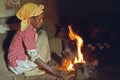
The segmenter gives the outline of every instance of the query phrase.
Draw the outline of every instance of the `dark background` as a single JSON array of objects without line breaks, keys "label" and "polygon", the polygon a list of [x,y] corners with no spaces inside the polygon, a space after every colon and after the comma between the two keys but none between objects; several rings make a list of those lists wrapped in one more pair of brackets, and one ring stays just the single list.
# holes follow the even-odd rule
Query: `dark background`
[{"label": "dark background", "polygon": [[102,41],[101,39],[105,39],[103,41],[109,41],[114,44],[120,45],[117,43],[120,43],[120,38],[119,33],[120,35],[120,1],[118,0],[57,0],[58,9],[59,15],[59,24],[66,25],[67,25],[71,24],[76,33],[80,34],[86,41],[86,42],[90,40],[91,42],[94,41]]},{"label": "dark background", "polygon": [[120,1],[118,0],[57,0],[58,8],[60,15],[60,22],[62,23],[66,23],[72,21],[77,22],[81,23],[80,22],[88,24],[86,23],[97,23],[108,24],[113,25],[117,26],[115,25],[120,25]]}]

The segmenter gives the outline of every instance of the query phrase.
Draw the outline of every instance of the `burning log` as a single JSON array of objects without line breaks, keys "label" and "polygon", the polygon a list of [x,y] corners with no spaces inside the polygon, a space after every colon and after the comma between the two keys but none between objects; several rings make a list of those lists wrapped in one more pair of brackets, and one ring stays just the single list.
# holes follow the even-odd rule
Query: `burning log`
[{"label": "burning log", "polygon": [[75,71],[75,80],[87,80],[89,78],[89,74],[88,74],[86,65],[83,63],[76,63],[75,65],[74,63]]}]

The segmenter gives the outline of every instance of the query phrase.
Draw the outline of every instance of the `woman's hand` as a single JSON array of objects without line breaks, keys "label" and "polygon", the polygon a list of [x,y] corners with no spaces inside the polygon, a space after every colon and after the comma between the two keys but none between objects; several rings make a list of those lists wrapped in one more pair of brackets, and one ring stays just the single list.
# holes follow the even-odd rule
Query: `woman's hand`
[{"label": "woman's hand", "polygon": [[42,68],[47,71],[45,72],[48,73],[54,76],[61,78],[63,77],[63,72],[59,70],[53,70],[55,69],[48,66],[48,65],[43,62],[40,58],[37,58],[35,61],[35,62],[38,66],[42,66],[40,67]]}]

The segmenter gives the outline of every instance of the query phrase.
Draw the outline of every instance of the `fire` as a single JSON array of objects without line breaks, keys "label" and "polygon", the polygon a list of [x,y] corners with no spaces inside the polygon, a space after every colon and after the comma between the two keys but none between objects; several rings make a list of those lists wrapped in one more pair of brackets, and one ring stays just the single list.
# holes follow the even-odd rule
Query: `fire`
[{"label": "fire", "polygon": [[67,66],[65,67],[67,67],[67,71],[75,70],[73,68],[73,64],[78,63],[86,63],[84,59],[83,60],[83,55],[81,51],[83,45],[83,41],[82,38],[75,33],[73,31],[70,25],[68,26],[69,32],[69,36],[71,40],[76,40],[77,42],[76,46],[77,44],[77,56],[75,58],[73,63],[70,61],[68,61],[69,65]]},{"label": "fire", "polygon": [[74,63],[80,63],[78,62],[82,63],[86,63],[85,62],[83,58],[83,56],[81,50],[81,49],[83,45],[83,41],[82,38],[75,33],[73,31],[70,25],[68,26],[69,30],[69,36],[71,40],[75,40],[76,38],[77,42],[77,51],[78,55],[79,56],[75,57],[75,59]]},{"label": "fire", "polygon": [[74,71],[73,64],[71,63],[73,63],[71,59],[72,58],[65,58],[62,63],[61,71],[62,70],[64,70],[69,72],[70,71]]},{"label": "fire", "polygon": [[74,70],[72,62],[70,61],[68,68],[67,66],[67,71],[69,71]]}]

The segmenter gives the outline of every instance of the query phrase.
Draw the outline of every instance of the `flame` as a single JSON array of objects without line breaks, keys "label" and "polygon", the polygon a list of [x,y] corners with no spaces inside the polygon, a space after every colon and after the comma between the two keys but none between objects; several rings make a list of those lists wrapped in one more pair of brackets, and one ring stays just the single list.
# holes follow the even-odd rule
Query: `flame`
[{"label": "flame", "polygon": [[69,72],[70,71],[74,71],[74,70],[71,58],[67,58],[63,60],[61,70],[64,70]]},{"label": "flame", "polygon": [[72,62],[71,60],[66,60],[67,65],[65,64],[63,65],[66,65],[67,71],[73,71],[74,70],[73,65],[74,64],[77,63],[86,63],[84,59],[83,60],[83,55],[81,51],[83,45],[83,41],[82,38],[75,33],[73,31],[71,27],[71,25],[68,26],[69,32],[69,36],[71,40],[76,40],[77,42],[76,46],[77,44],[77,56],[75,58],[73,64]]},{"label": "flame", "polygon": [[77,40],[77,51],[78,55],[79,56],[75,57],[74,63],[80,63],[78,62],[82,63],[86,63],[85,62],[83,58],[83,55],[81,51],[83,45],[83,41],[82,38],[75,33],[73,31],[70,25],[68,26],[69,30],[69,36],[71,40]]},{"label": "flame", "polygon": [[72,62],[70,61],[68,68],[67,66],[67,71],[73,71],[74,70]]}]

